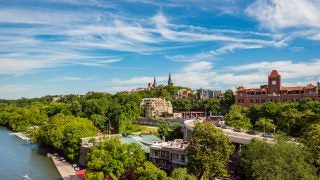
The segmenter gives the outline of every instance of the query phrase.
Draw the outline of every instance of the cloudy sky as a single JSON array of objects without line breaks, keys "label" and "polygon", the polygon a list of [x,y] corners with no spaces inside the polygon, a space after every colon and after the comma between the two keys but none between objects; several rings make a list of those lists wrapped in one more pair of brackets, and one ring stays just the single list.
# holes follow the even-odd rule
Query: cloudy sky
[{"label": "cloudy sky", "polygon": [[320,0],[314,0],[245,0],[125,0],[118,1],[96,0],[0,0],[0,99],[14,99],[24,97],[38,97],[46,95],[67,94],[83,94],[89,91],[106,91],[111,93],[145,86],[155,76],[160,83],[166,83],[170,71],[175,84],[194,88],[227,89],[242,85],[249,87],[267,83],[267,75],[274,68],[281,73],[284,85],[290,86],[314,83],[320,76]]}]

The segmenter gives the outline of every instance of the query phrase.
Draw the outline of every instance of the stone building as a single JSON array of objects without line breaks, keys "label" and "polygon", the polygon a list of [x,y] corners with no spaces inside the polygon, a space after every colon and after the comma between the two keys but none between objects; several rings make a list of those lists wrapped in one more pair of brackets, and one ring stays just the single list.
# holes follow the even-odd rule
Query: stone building
[{"label": "stone building", "polygon": [[176,96],[177,99],[183,99],[188,98],[192,96],[192,94],[191,90],[189,90],[182,88],[184,89],[179,89]]},{"label": "stone building", "polygon": [[168,114],[172,114],[173,112],[173,108],[171,102],[160,98],[144,98],[141,103],[140,106],[145,106],[145,117],[159,117],[162,115]]},{"label": "stone building", "polygon": [[149,160],[155,164],[158,167],[168,172],[170,172],[174,169],[180,167],[186,167],[186,166],[188,162],[187,156],[187,152],[186,151],[189,144],[181,139],[175,139],[174,141],[162,142],[156,142],[151,145],[150,148]]},{"label": "stone building", "polygon": [[261,85],[260,88],[246,88],[242,86],[238,87],[235,94],[235,102],[236,104],[248,107],[255,104],[261,104],[267,102],[281,103],[282,102],[297,102],[305,98],[310,98],[313,100],[320,100],[318,89],[318,87],[310,83],[306,86],[285,87],[281,85],[281,77],[276,69],[272,71],[268,77],[268,85]]}]

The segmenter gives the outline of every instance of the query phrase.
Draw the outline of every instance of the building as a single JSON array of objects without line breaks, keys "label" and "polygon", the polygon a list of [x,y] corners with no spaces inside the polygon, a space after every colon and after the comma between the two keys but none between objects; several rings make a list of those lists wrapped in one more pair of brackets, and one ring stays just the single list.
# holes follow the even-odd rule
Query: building
[{"label": "building", "polygon": [[173,114],[174,119],[175,118],[182,119],[205,119],[206,115],[206,112],[204,111],[180,111],[182,112],[177,112]]},{"label": "building", "polygon": [[192,97],[192,93],[191,90],[189,90],[182,88],[184,89],[180,89],[178,90],[176,98],[178,99],[182,99],[189,98],[191,95]]},{"label": "building", "polygon": [[202,100],[208,99],[211,98],[223,99],[224,97],[224,92],[220,90],[216,90],[204,89],[201,88],[197,90],[196,89],[197,99]]},{"label": "building", "polygon": [[248,107],[255,104],[261,104],[267,102],[281,103],[282,102],[297,102],[305,98],[310,98],[313,100],[320,100],[319,96],[318,87],[310,83],[306,86],[287,87],[281,86],[281,77],[277,70],[273,70],[268,77],[268,85],[261,85],[260,88],[246,88],[241,86],[236,89],[235,98],[235,102],[236,104]]},{"label": "building", "polygon": [[141,103],[140,106],[145,106],[145,117],[159,117],[163,115],[170,114],[174,113],[173,112],[173,108],[171,102],[160,98],[144,98]]},{"label": "building", "polygon": [[184,141],[181,139],[177,139],[173,141],[163,142],[156,142],[151,145],[150,148],[149,160],[155,164],[158,167],[168,172],[170,172],[174,169],[180,167],[186,167],[187,163],[188,163],[187,154],[186,150],[188,146],[188,142]]}]

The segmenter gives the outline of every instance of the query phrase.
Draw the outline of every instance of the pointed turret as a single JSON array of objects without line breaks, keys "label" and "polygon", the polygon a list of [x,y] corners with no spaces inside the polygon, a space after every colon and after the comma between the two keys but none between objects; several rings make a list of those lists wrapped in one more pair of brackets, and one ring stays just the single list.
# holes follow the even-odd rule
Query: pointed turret
[{"label": "pointed turret", "polygon": [[153,87],[155,87],[153,88],[157,87],[156,80],[155,76],[154,77]]},{"label": "pointed turret", "polygon": [[168,86],[172,86],[173,84],[171,78],[171,73],[169,73],[168,84]]}]

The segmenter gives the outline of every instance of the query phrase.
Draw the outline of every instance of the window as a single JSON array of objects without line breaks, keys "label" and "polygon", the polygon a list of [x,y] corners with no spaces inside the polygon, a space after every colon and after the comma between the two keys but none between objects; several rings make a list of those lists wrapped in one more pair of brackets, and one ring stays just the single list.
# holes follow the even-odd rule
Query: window
[{"label": "window", "polygon": [[250,103],[254,103],[254,99],[250,99]]},{"label": "window", "polygon": [[260,102],[259,99],[256,99],[256,103],[259,103]]}]

